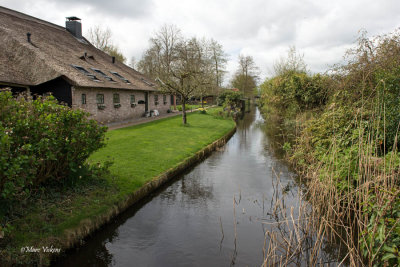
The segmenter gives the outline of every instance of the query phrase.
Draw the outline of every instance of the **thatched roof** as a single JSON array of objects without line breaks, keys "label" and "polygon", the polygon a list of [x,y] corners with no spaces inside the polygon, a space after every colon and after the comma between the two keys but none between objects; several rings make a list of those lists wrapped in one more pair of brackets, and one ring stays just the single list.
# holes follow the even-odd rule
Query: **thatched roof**
[{"label": "thatched roof", "polygon": [[[87,87],[115,88],[156,91],[155,82],[117,60],[112,64],[112,57],[91,45],[85,38],[77,39],[63,27],[5,8],[0,6],[0,83],[34,86],[59,77],[65,77],[72,85]],[[78,66],[82,67],[91,74],[96,76],[98,81],[94,80],[82,71],[72,66]],[[100,73],[91,69],[97,69],[114,80],[110,81]],[[130,82],[129,84],[111,72],[115,72]],[[30,33],[31,42],[28,42],[27,33]]]}]

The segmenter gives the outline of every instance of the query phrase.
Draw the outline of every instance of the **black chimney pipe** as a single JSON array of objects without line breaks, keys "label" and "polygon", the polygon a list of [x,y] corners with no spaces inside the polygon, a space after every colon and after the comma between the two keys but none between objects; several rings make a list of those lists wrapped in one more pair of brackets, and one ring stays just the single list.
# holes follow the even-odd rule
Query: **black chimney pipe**
[{"label": "black chimney pipe", "polygon": [[112,56],[112,62],[114,65],[115,61],[115,56]]},{"label": "black chimney pipe", "polygon": [[81,19],[74,16],[70,17],[67,17],[66,26],[66,30],[68,31],[74,36],[79,39],[82,39],[82,28]]},{"label": "black chimney pipe", "polygon": [[29,31],[27,34],[27,40],[30,44],[31,42],[31,34]]}]

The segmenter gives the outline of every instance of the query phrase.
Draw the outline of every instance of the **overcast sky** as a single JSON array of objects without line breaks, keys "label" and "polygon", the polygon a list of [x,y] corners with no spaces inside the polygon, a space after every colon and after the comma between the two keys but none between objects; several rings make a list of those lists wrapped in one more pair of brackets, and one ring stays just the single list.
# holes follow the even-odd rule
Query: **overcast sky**
[{"label": "overcast sky", "polygon": [[324,72],[333,64],[341,62],[345,51],[355,45],[360,30],[366,30],[370,36],[392,32],[400,26],[400,0],[241,0],[102,0],[1,0],[1,5],[65,27],[65,17],[76,16],[82,19],[84,35],[90,27],[97,25],[110,28],[113,34],[113,41],[129,60],[133,55],[138,61],[147,47],[149,38],[164,24],[175,24],[187,38],[192,36],[212,38],[218,41],[229,55],[229,60],[227,68],[231,75],[237,67],[237,58],[240,53],[252,56],[261,71],[261,80],[271,73],[273,63],[287,54],[289,46],[294,46],[302,54],[309,69],[313,72]]}]

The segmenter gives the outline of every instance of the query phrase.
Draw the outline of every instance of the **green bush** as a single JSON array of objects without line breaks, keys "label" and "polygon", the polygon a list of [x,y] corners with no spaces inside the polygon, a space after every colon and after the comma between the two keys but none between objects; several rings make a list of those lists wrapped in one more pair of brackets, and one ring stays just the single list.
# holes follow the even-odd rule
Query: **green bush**
[{"label": "green bush", "polygon": [[0,199],[11,199],[29,193],[31,189],[37,188],[41,183],[49,181],[61,181],[72,177],[84,164],[89,155],[104,145],[104,138],[107,127],[101,127],[93,120],[88,120],[88,114],[80,110],[73,110],[67,106],[59,105],[53,97],[33,99],[21,95],[15,98],[8,92],[0,92]]},{"label": "green bush", "polygon": [[[361,252],[358,247],[350,248],[361,253],[370,266],[393,266],[400,263],[400,220],[399,177],[400,161],[398,135],[400,124],[400,31],[368,39],[365,34],[361,34],[357,47],[346,52],[346,64],[334,67],[329,75],[309,75],[304,71],[294,71],[290,68],[284,68],[274,77],[266,80],[261,86],[263,111],[278,117],[284,122],[291,120],[297,125],[292,132],[296,137],[293,142],[285,144],[285,149],[297,169],[312,179],[321,181],[323,185],[329,188],[331,180],[338,197],[342,200],[337,204],[337,215],[349,207],[366,219],[350,216],[358,224],[355,232],[361,245]],[[289,136],[288,127],[281,127]],[[309,110],[313,113],[310,117],[305,116]],[[326,194],[332,192],[322,187]]]},{"label": "green bush", "polygon": [[[400,203],[399,199],[400,195],[400,190],[389,192],[389,196],[387,199],[379,200],[374,194],[369,198],[367,204],[364,208],[364,212],[368,214],[369,218],[367,228],[362,234],[363,238],[361,244],[361,250],[364,257],[371,257],[376,260],[374,262],[374,266],[400,266]],[[381,190],[379,187],[374,190]]]},{"label": "green bush", "polygon": [[296,113],[311,109],[325,105],[328,98],[328,92],[326,84],[329,77],[318,74],[311,76],[303,72],[287,72],[266,80],[261,86],[262,96],[265,105],[269,105],[285,112],[284,116],[294,116]]},{"label": "green bush", "polygon": [[240,92],[238,92],[230,90],[227,90],[225,91],[219,95],[217,101],[219,106],[223,106],[225,110],[232,111],[236,113],[240,110],[241,106],[241,101],[244,95]]},{"label": "green bush", "polygon": [[239,103],[240,99],[244,98],[243,97],[243,93],[230,90],[226,90],[220,94],[217,99],[218,106],[228,105],[232,104],[236,104]]}]

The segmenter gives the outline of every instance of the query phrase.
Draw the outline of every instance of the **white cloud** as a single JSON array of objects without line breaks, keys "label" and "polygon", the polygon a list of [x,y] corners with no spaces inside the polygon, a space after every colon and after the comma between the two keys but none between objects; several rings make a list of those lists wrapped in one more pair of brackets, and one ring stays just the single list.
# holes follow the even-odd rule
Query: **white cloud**
[{"label": "white cloud", "polygon": [[240,53],[253,56],[264,76],[271,70],[274,62],[286,54],[289,46],[294,45],[300,53],[304,53],[304,59],[312,72],[324,72],[331,65],[341,61],[345,51],[353,45],[357,38],[359,30],[366,29],[369,36],[391,32],[400,26],[400,1],[396,0],[334,0],[285,0],[281,1],[263,0],[221,0],[217,1],[209,0],[171,0],[167,1],[159,0],[146,1],[132,0],[100,1],[90,0],[39,0],[35,1],[13,0],[3,0],[3,6],[64,26],[66,16],[79,16],[82,20],[84,31],[96,25],[102,25],[111,29],[116,43],[128,59],[133,56],[138,60],[148,45],[148,39],[164,24],[174,24],[180,28],[185,35],[212,38],[218,41],[231,56],[226,69],[232,74],[237,66],[237,58]]}]

